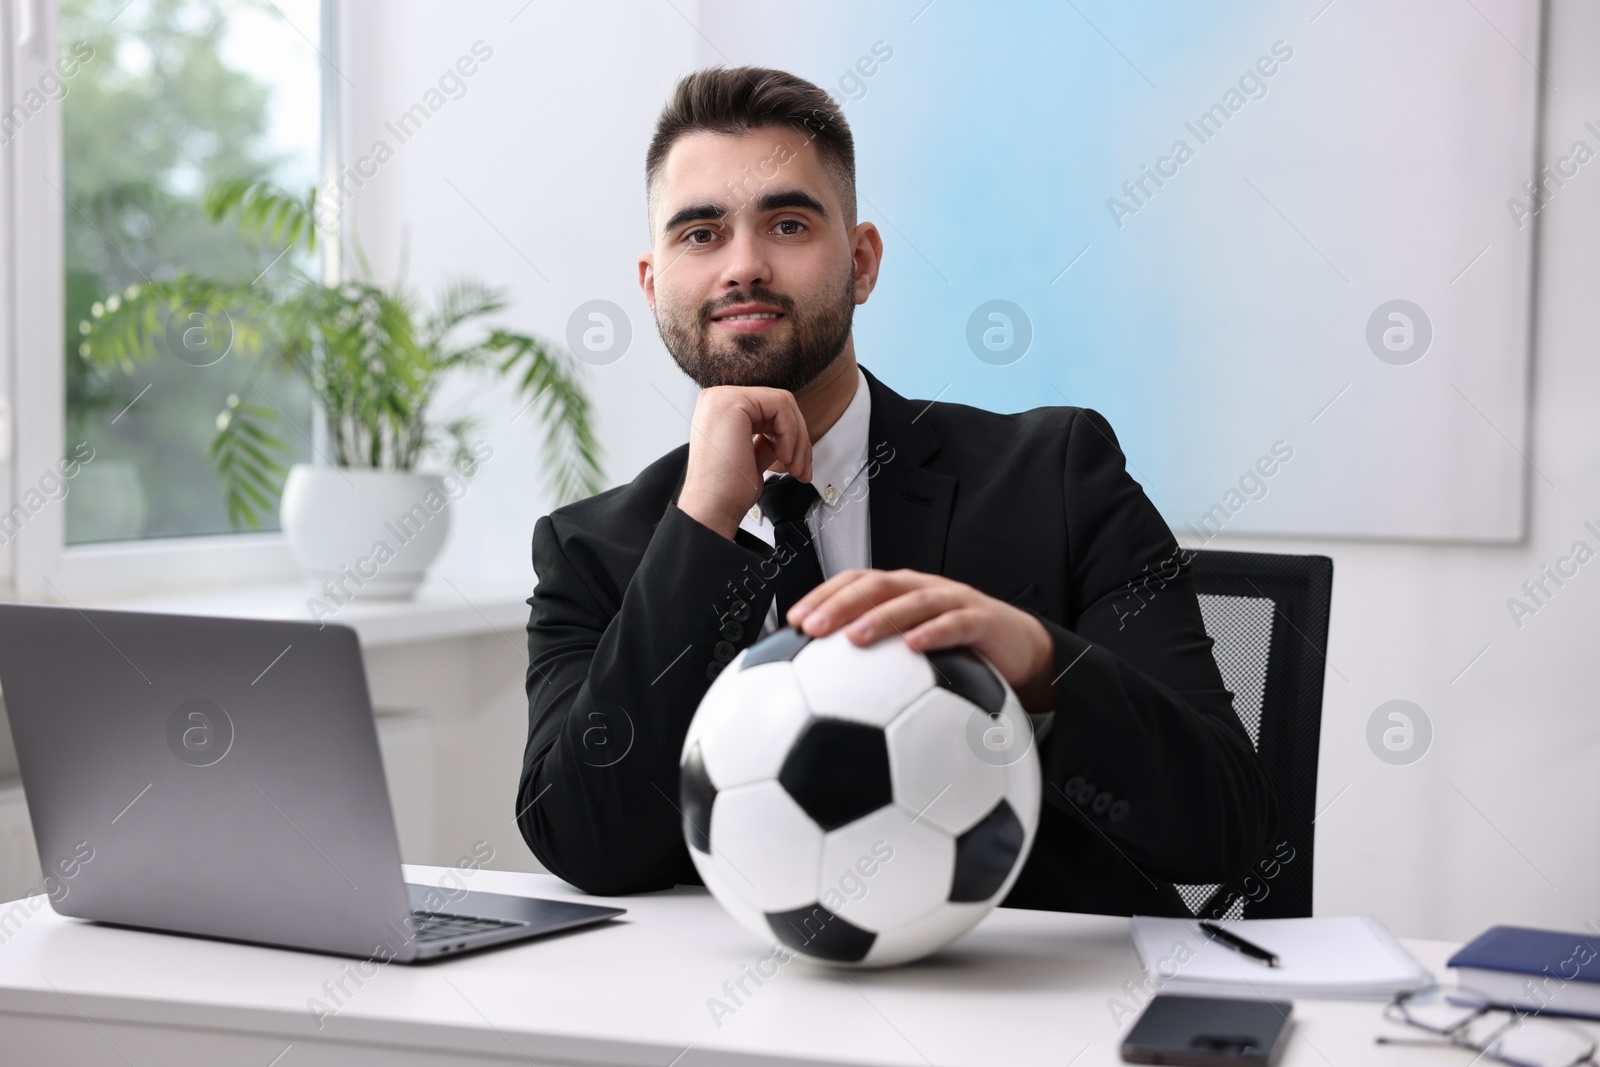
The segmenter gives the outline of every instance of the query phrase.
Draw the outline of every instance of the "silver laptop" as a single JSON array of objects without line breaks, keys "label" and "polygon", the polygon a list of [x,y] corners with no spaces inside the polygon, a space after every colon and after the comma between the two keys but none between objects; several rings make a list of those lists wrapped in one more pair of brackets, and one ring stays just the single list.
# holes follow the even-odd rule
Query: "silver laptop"
[{"label": "silver laptop", "polygon": [[348,626],[192,617],[0,603],[0,680],[48,893],[59,914],[126,926],[401,962],[431,959],[598,922],[622,914],[624,909],[405,884],[398,845],[357,636]]}]

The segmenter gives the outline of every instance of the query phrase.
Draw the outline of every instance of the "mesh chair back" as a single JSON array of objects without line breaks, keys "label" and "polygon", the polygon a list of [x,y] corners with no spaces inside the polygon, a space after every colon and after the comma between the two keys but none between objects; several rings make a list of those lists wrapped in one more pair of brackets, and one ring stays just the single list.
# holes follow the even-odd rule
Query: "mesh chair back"
[{"label": "mesh chair back", "polygon": [[1246,875],[1231,885],[1179,886],[1179,892],[1197,916],[1209,918],[1257,918],[1302,917],[1311,915],[1315,803],[1325,660],[1333,567],[1328,557],[1199,550],[1192,553],[1191,569],[1206,629],[1225,685],[1234,693],[1234,707],[1258,753],[1277,794],[1280,814],[1279,837]]}]

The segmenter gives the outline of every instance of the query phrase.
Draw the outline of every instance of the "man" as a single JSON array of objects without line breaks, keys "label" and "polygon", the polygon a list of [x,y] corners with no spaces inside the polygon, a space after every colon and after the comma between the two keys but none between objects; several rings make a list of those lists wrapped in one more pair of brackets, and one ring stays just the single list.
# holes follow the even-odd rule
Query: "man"
[{"label": "man", "polygon": [[897,633],[919,650],[968,645],[987,656],[1032,714],[1055,713],[1039,749],[1045,783],[1039,835],[1005,905],[1118,914],[1188,915],[1173,883],[1224,883],[1241,876],[1272,842],[1275,800],[1214,663],[1182,551],[1135,481],[1105,420],[1084,408],[1046,408],[1013,415],[903,399],[858,367],[850,323],[875,286],[884,244],[874,224],[856,221],[853,138],[838,108],[817,86],[777,70],[704,70],[682,80],[662,114],[646,163],[652,249],[638,259],[640,285],[673,359],[701,387],[687,443],[645,469],[632,483],[558,510],[537,523],[532,548],[538,578],[528,627],[530,732],[517,802],[518,823],[531,849],[551,871],[591,894],[623,894],[699,882],[684,843],[678,807],[678,761],[687,727],[712,678],[736,653],[785,621],[819,637],[842,628],[860,646]]}]

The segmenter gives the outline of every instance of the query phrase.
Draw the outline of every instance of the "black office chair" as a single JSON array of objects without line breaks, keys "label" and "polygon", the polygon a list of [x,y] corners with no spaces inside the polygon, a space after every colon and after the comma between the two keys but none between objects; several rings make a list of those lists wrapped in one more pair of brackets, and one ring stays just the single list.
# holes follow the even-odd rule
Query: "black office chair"
[{"label": "black office chair", "polygon": [[1196,550],[1191,565],[1203,617],[1225,685],[1234,693],[1234,706],[1263,763],[1277,794],[1280,816],[1278,838],[1246,876],[1229,885],[1177,887],[1198,918],[1274,918],[1311,916],[1314,826],[1321,713],[1333,566],[1328,557]]}]

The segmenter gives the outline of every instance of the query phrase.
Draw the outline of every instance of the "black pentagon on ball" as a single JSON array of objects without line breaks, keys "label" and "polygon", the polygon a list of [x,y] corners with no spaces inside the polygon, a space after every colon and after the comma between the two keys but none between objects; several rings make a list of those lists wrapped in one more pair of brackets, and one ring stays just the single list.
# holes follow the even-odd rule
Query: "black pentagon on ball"
[{"label": "black pentagon on ball", "polygon": [[748,649],[741,669],[746,669],[763,663],[792,661],[796,654],[812,639],[793,627],[785,626],[757,642]]},{"label": "black pentagon on ball", "polygon": [[940,687],[950,690],[991,715],[997,715],[1003,710],[1005,695],[1003,684],[993,670],[973,652],[962,647],[925,653],[934,669],[936,682]]},{"label": "black pentagon on ball", "polygon": [[1025,840],[1024,828],[1009,804],[1003,798],[988,815],[957,839],[955,866],[949,900],[953,902],[973,902],[987,900],[998,891],[1017,861]]},{"label": "black pentagon on ball", "polygon": [[831,831],[893,803],[893,791],[886,740],[880,728],[854,722],[812,718],[791,748],[777,777],[781,785],[822,830]]},{"label": "black pentagon on ball", "polygon": [[854,963],[864,959],[876,939],[876,934],[853,925],[819,903],[790,911],[767,914],[768,923],[779,941],[798,952],[816,958],[835,962]]},{"label": "black pentagon on ball", "polygon": [[709,832],[712,806],[716,795],[716,790],[705,768],[698,740],[685,754],[680,770],[679,793],[685,839],[691,846],[706,854],[710,854]]}]

